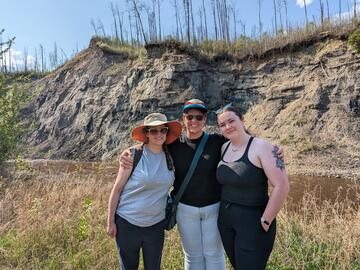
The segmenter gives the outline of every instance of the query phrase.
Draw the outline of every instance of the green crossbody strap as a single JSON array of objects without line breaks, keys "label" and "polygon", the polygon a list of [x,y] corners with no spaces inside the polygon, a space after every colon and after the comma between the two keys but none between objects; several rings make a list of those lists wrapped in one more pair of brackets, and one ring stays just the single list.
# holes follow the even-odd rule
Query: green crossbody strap
[{"label": "green crossbody strap", "polygon": [[199,159],[204,149],[204,147],[208,138],[208,133],[204,132],[204,134],[197,148],[194,156],[190,166],[182,184],[178,192],[174,197],[174,203],[177,204],[181,198],[192,176],[197,165]]}]

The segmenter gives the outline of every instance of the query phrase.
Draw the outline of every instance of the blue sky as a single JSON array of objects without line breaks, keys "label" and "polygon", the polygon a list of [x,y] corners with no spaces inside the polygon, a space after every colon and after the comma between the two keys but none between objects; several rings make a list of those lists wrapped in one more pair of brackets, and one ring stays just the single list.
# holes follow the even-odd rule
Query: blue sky
[{"label": "blue sky", "polygon": [[[17,61],[20,66],[25,49],[28,53],[28,62],[32,62],[35,49],[39,50],[39,44],[43,45],[46,54],[53,50],[55,41],[59,50],[59,54],[70,57],[77,51],[87,47],[94,31],[90,23],[91,19],[102,21],[105,28],[106,34],[112,34],[114,29],[110,7],[110,1],[106,0],[0,0],[1,13],[0,18],[0,29],[6,29],[2,37],[3,41],[11,37],[16,36],[15,44],[12,53],[13,61]],[[238,33],[240,29],[240,19],[246,26],[246,31],[248,35],[255,31],[258,24],[258,15],[257,0],[228,0],[230,4],[235,5],[238,16]],[[175,33],[175,12],[172,6],[173,0],[162,0],[161,11],[162,26],[164,34]],[[292,26],[301,26],[305,23],[303,0],[287,0],[288,6],[288,16]],[[271,31],[273,19],[273,0],[262,0],[262,18],[264,31]],[[306,0],[309,19],[315,18],[319,21],[320,11],[319,0]],[[331,16],[335,16],[339,11],[339,0],[328,0]],[[352,8],[354,0],[341,0],[343,13]],[[126,17],[126,0],[113,0],[114,5],[118,4]],[[194,12],[198,17],[197,12],[202,0],[193,0]],[[208,21],[211,20],[209,7],[207,11]],[[206,5],[210,7],[210,0],[205,0]],[[151,0],[141,0],[147,2],[151,7]],[[177,0],[180,5],[182,0]],[[283,9],[283,20],[285,15]]]}]

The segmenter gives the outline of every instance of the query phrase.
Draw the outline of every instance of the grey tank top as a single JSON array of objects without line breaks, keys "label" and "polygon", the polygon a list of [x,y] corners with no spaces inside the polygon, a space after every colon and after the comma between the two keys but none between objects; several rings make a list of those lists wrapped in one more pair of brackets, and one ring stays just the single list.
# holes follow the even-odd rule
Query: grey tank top
[{"label": "grey tank top", "polygon": [[164,152],[156,153],[152,152],[146,145],[143,148],[143,152],[140,160],[121,192],[118,206],[116,213],[130,223],[142,227],[146,227],[151,226],[161,221],[165,218],[165,211],[167,194],[169,189],[173,184],[174,178],[174,172],[168,169]]}]

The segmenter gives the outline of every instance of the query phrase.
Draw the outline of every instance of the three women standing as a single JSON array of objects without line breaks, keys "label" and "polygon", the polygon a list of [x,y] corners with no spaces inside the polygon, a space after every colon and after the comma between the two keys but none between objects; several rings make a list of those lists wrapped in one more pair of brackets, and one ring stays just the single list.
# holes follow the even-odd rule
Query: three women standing
[{"label": "three women standing", "polygon": [[[202,154],[192,177],[179,203],[177,214],[177,223],[185,257],[184,270],[222,270],[226,268],[222,241],[232,264],[237,270],[250,269],[264,269],[272,247],[275,234],[275,224],[273,220],[282,205],[288,189],[286,175],[276,170],[283,170],[282,151],[259,139],[255,139],[253,144],[250,148],[251,141],[244,128],[241,115],[237,117],[234,112],[227,112],[226,108],[218,116],[218,122],[220,130],[226,137],[216,134],[210,134]],[[202,101],[194,99],[188,101],[184,104],[182,117],[185,127],[185,133],[168,146],[176,168],[173,194],[177,193],[190,166],[191,161],[204,134],[204,130],[208,109]],[[131,168],[132,160],[129,156],[129,151],[124,151],[120,158],[121,167]],[[261,238],[263,242],[258,242],[258,232],[248,227],[261,225],[266,236]],[[267,190],[267,177],[275,187],[268,203]],[[240,165],[240,171],[235,161],[240,158],[242,152],[247,159],[245,164]],[[224,208],[233,210],[245,203],[244,212],[225,212]],[[260,252],[255,246],[257,253],[247,251],[256,245],[260,245]],[[256,211],[247,211],[248,202],[250,210],[254,204]],[[242,188],[253,185],[252,189],[242,191]],[[231,154],[224,148],[231,145]],[[254,197],[247,198],[248,192],[253,193]],[[281,180],[274,179],[281,175]],[[239,250],[246,250],[242,254]],[[245,196],[243,201],[240,196]],[[231,141],[226,143],[227,139]]]}]

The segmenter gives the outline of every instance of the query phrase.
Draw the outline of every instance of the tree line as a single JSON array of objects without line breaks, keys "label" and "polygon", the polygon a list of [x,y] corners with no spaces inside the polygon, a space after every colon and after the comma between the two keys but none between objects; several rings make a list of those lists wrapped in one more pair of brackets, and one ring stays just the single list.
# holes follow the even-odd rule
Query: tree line
[{"label": "tree line", "polygon": [[[241,15],[236,5],[237,1],[223,0],[170,0],[173,8],[173,24],[175,29],[171,29],[171,33],[164,33],[162,25],[162,11],[161,7],[164,3],[164,0],[126,0],[121,2],[122,5],[116,2],[110,2],[109,6],[112,16],[111,33],[106,33],[104,25],[100,17],[97,20],[91,19],[90,23],[93,29],[95,36],[105,37],[109,37],[123,44],[140,45],[147,44],[153,42],[159,42],[165,39],[172,38],[182,42],[186,42],[190,44],[196,44],[208,40],[221,40],[229,43],[236,42],[237,39],[246,37],[248,32],[247,29],[246,21],[241,19]],[[294,27],[288,15],[289,0],[272,0],[272,16],[271,29],[264,30],[263,23],[263,6],[264,0],[256,0],[257,12],[257,25],[251,26],[251,34],[249,38],[258,39],[263,35],[269,35],[274,36],[291,32]],[[313,5],[318,4],[319,15],[320,19],[318,23],[315,17],[309,18],[307,0],[302,0],[304,7],[304,19],[306,27],[310,24],[320,28],[325,24],[331,22],[330,11],[330,5],[329,0],[316,0]],[[342,18],[342,14],[345,10],[351,15],[353,19],[357,20],[357,0],[347,0],[345,9],[343,0],[332,0],[337,1],[339,18],[337,23],[343,23],[347,18]]]},{"label": "tree line", "polygon": [[[169,38],[195,45],[209,40],[226,42],[232,44],[239,40],[259,40],[263,37],[273,37],[288,35],[298,26],[292,24],[288,12],[290,0],[268,0],[272,6],[272,17],[270,29],[264,29],[263,17],[264,9],[264,0],[256,0],[257,14],[256,13],[257,23],[251,26],[250,31],[246,22],[242,17],[238,7],[235,5],[240,2],[228,0],[165,0],[172,5],[173,27],[168,34],[164,31],[163,13],[164,0],[118,0],[109,2],[109,9],[111,13],[111,29],[108,33],[101,19],[91,19],[90,24],[95,36],[109,38],[123,44],[138,46],[154,42],[160,42]],[[2,42],[1,36],[5,30],[0,30],[0,72],[33,71],[43,73],[54,69],[73,57],[79,52],[77,47],[70,56],[54,42],[53,48],[47,51],[41,43],[30,53],[26,47],[21,54],[21,66],[12,56],[12,48],[15,38]],[[357,0],[316,0],[311,4],[318,5],[319,15],[319,20],[309,16],[307,1],[303,0],[305,27],[322,27],[327,24],[331,23],[330,10],[330,5],[337,5],[338,14],[337,23],[347,22],[348,18],[344,18],[342,14],[346,12],[351,15],[352,20],[357,21],[358,17],[358,6]]]},{"label": "tree line", "polygon": [[[41,44],[38,45],[31,54],[31,57],[27,48],[24,48],[19,58],[16,58],[12,49],[15,42],[15,36],[5,41],[2,41],[2,37],[5,29],[0,30],[0,72],[8,73],[17,72],[29,72],[44,73],[52,70],[63,64],[70,59],[76,55],[80,50],[76,47],[72,55],[68,56],[63,49],[58,46],[56,42],[54,42],[53,50],[45,51],[44,46]],[[18,62],[22,62],[20,66]]]}]

